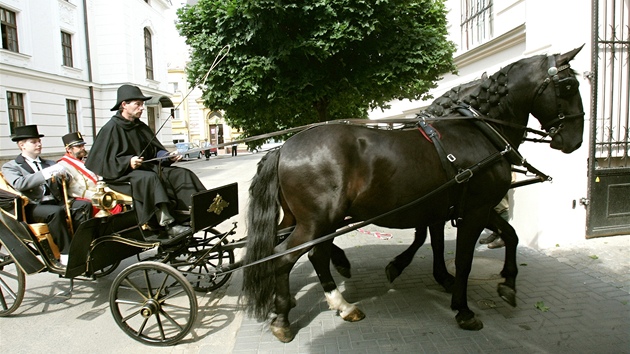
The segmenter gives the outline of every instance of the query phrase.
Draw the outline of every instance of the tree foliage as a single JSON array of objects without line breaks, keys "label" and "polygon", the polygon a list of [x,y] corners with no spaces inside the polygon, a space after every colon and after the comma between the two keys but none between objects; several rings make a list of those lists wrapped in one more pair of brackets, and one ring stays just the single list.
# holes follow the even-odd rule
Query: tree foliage
[{"label": "tree foliage", "polygon": [[204,77],[222,47],[230,45],[229,55],[209,73],[203,93],[204,104],[212,109],[225,111],[227,123],[243,130],[247,136],[333,119],[366,117],[369,109],[387,107],[387,102],[396,99],[419,99],[424,97],[429,89],[434,88],[441,75],[455,70],[452,58],[455,47],[447,38],[446,11],[442,0],[200,0],[196,5],[180,8],[178,29],[191,48],[191,61],[188,67],[189,82],[198,83]]}]

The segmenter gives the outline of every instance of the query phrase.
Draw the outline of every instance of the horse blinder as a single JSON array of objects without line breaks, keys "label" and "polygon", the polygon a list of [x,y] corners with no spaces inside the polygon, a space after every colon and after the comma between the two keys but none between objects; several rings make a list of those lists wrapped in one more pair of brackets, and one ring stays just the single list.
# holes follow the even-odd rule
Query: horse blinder
[{"label": "horse blinder", "polygon": [[[549,83],[553,83],[556,99],[560,98],[567,99],[579,93],[579,82],[575,77],[571,76],[560,79],[557,73],[570,68],[570,64],[563,65],[558,68],[555,62],[555,56],[552,55],[548,57],[549,66],[548,73],[550,77],[546,78],[537,92],[538,97],[546,88]],[[584,116],[584,112],[567,116],[562,110],[561,104],[557,103],[557,117],[551,121],[546,123],[543,127],[548,132],[548,136],[552,138],[560,132],[564,128],[563,121],[567,118],[576,118]]]}]

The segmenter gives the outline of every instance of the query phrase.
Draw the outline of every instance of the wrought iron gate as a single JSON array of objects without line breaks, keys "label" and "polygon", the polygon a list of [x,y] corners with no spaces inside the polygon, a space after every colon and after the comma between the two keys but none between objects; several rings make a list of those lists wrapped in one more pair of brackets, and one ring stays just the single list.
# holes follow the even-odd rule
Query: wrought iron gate
[{"label": "wrought iron gate", "polygon": [[630,161],[629,156],[630,142],[629,138],[630,126],[629,114],[630,108],[630,0],[592,0],[593,32],[592,67],[591,73],[592,101],[588,183],[587,216],[587,237],[593,237],[623,234],[630,234]]}]

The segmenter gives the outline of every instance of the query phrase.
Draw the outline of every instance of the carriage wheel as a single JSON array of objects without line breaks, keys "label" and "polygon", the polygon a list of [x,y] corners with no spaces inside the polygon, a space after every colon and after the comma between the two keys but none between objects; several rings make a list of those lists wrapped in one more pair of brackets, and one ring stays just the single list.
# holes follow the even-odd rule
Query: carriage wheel
[{"label": "carriage wheel", "polygon": [[121,261],[116,261],[116,262],[99,270],[94,271],[93,273],[93,277],[96,278],[100,278],[106,276],[110,274],[120,265]]},{"label": "carriage wheel", "polygon": [[[216,246],[221,239],[221,234],[213,237],[196,240],[188,247],[188,252],[183,257],[178,257],[170,263],[179,270],[190,282],[194,290],[201,292],[208,292],[219,288],[225,284],[231,277],[231,273],[225,274],[218,272],[221,266],[232,264],[236,261],[232,248],[228,250],[218,247],[210,253],[206,252]],[[221,244],[228,245],[228,241],[224,239]]]},{"label": "carriage wheel", "polygon": [[143,262],[129,266],[125,269],[115,278],[110,291],[110,309],[117,324],[125,333],[137,341],[149,344],[166,346],[175,344],[189,333],[195,321],[198,308],[195,294],[189,282],[174,268],[166,264],[155,262]]},{"label": "carriage wheel", "polygon": [[3,250],[4,246],[0,241],[0,317],[8,316],[18,308],[22,302],[25,292],[25,272],[16,264],[14,259],[9,254]]}]

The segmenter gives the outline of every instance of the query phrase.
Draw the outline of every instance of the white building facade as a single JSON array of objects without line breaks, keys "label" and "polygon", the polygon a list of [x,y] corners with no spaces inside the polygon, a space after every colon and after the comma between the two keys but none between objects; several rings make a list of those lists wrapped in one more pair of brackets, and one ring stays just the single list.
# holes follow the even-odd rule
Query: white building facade
[{"label": "white building facade", "polygon": [[[0,53],[0,160],[11,159],[20,152],[10,138],[13,126],[36,124],[43,135],[44,155],[59,155],[64,152],[61,137],[71,131],[81,131],[89,146],[98,130],[114,115],[110,110],[116,102],[116,89],[123,84],[134,84],[153,99],[149,101],[142,119],[158,132],[157,138],[164,143],[172,142],[169,118],[172,103],[168,89],[167,65],[164,53],[169,50],[168,33],[174,31],[174,23],[169,20],[168,11],[172,6],[169,0],[0,0],[0,10],[2,26],[2,47]],[[158,130],[165,121],[164,129]]]},{"label": "white building facade", "polygon": [[[518,233],[521,244],[539,248],[553,247],[597,236],[630,233],[630,166],[628,158],[628,33],[629,1],[595,0],[553,1],[531,0],[447,0],[450,39],[458,46],[455,61],[459,71],[458,75],[446,75],[433,92],[433,97],[438,97],[453,87],[480,78],[485,71],[490,75],[506,65],[526,57],[542,54],[564,53],[583,45],[583,49],[571,63],[571,67],[580,74],[578,78],[585,112],[584,142],[581,148],[569,155],[550,149],[548,144],[524,143],[519,149],[531,164],[553,177],[553,181],[511,190],[511,223]],[[371,119],[412,117],[431,102],[392,102],[392,108],[385,111],[375,111],[370,114]],[[531,116],[529,124],[532,128],[540,128],[538,121]],[[602,169],[604,163],[611,168]]]}]

